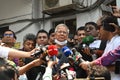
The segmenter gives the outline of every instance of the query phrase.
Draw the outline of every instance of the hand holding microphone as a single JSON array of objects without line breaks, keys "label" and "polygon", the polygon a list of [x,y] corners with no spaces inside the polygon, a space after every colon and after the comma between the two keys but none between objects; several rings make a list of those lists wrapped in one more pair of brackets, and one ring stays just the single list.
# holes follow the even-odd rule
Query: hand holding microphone
[{"label": "hand holding microphone", "polygon": [[83,62],[86,61],[82,59],[82,55],[74,48],[72,48],[73,56],[72,57],[74,61],[75,64],[78,65]]},{"label": "hand holding microphone", "polygon": [[[38,50],[32,54],[30,55],[33,57],[39,57],[42,53],[42,58],[44,58],[47,56],[49,57],[47,58],[55,56],[58,54],[58,50],[56,46],[54,45],[50,45],[48,46],[44,46],[46,47],[41,46],[37,48],[40,50]],[[45,59],[45,60],[46,60],[47,59]]]},{"label": "hand holding microphone", "polygon": [[75,64],[79,66],[85,70],[87,70],[91,68],[91,62],[87,61],[86,62],[83,58],[82,60],[82,55],[78,52],[77,51],[74,47],[72,50],[74,55],[73,56],[74,62],[75,60]]},{"label": "hand holding microphone", "polygon": [[40,56],[40,55],[44,53],[45,54],[47,54],[47,46],[43,47],[45,46],[39,46],[36,51],[32,54],[31,53],[31,57],[35,58]]},{"label": "hand holding microphone", "polygon": [[68,57],[74,53],[66,46],[65,45],[62,49],[63,54],[67,57]]},{"label": "hand holding microphone", "polygon": [[48,60],[56,61],[56,56],[58,55],[58,51],[57,46],[53,45],[49,45],[51,46],[48,46],[48,52],[47,50],[48,54]]},{"label": "hand holding microphone", "polygon": [[88,45],[94,41],[94,37],[92,36],[86,36],[86,37],[82,39],[82,43]]}]

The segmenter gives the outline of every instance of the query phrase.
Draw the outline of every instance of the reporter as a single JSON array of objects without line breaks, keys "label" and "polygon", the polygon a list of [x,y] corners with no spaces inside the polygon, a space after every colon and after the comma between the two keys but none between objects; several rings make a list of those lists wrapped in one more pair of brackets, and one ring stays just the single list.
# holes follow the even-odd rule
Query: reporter
[{"label": "reporter", "polygon": [[[16,70],[18,76],[26,72],[28,70],[33,67],[41,65],[45,61],[41,60],[41,58],[35,60],[31,62],[24,66],[23,67],[18,67],[18,68],[15,67],[6,60],[4,58],[0,58],[0,68],[1,68],[2,66],[7,66],[9,65]],[[11,77],[12,78],[16,76],[10,73],[10,74],[7,74],[8,77],[9,75],[13,75],[13,77]],[[17,78],[15,80],[19,80]],[[0,69],[1,70],[1,69]],[[1,79],[1,78],[0,79]]]},{"label": "reporter", "polygon": [[43,63],[45,62],[40,58],[39,58],[37,59],[36,59],[27,64],[23,66],[18,68],[19,74],[20,75],[24,73],[30,69],[34,67],[39,66]]},{"label": "reporter", "polygon": [[117,47],[117,48],[111,51],[105,55],[100,57],[97,59],[91,62],[85,61],[87,62],[83,62],[79,65],[84,69],[87,70],[88,66],[90,65],[91,66],[96,65],[100,65],[107,66],[111,64],[115,61],[120,58],[120,52],[119,54],[120,50],[120,46]]},{"label": "reporter", "polygon": [[12,57],[31,57],[31,54],[35,52],[36,49],[34,49],[30,52],[26,52],[17,50],[11,48],[5,47],[0,46],[0,57],[4,58],[8,58],[9,56]]},{"label": "reporter", "polygon": [[46,70],[43,76],[43,80],[52,80],[52,69],[53,65],[57,64],[57,62],[55,61],[48,61],[48,66],[47,64]]}]

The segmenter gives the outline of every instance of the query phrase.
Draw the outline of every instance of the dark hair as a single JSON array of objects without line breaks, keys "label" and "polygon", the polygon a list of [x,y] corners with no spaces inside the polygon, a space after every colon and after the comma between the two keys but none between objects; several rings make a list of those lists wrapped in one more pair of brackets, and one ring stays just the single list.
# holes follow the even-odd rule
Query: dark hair
[{"label": "dark hair", "polygon": [[109,71],[105,66],[99,65],[95,65],[91,67],[88,72],[88,76],[91,78],[100,77],[104,77],[105,79],[106,80],[111,80],[111,75]]},{"label": "dark hair", "polygon": [[82,30],[84,30],[85,26],[80,26],[77,30],[77,31]]},{"label": "dark hair", "polygon": [[18,77],[18,72],[16,68],[8,63],[4,58],[0,58],[0,79],[7,80],[11,80],[15,78],[15,73]]},{"label": "dark hair", "polygon": [[23,43],[24,42],[28,40],[32,40],[36,45],[36,39],[35,41],[36,37],[34,34],[30,33],[29,33],[25,35],[23,39]]},{"label": "dark hair", "polygon": [[[16,40],[17,38],[15,34],[14,31],[13,31],[9,29],[9,30],[4,31],[4,33],[8,31],[12,32],[13,34],[13,36]],[[2,37],[3,39],[4,35],[3,33]]]},{"label": "dark hair", "polygon": [[77,30],[75,34],[77,35],[77,32],[80,30],[84,30],[85,28],[85,26],[80,26]]},{"label": "dark hair", "polygon": [[7,63],[7,62],[4,58],[0,58],[0,66],[6,65]]},{"label": "dark hair", "polygon": [[36,37],[37,38],[39,33],[43,33],[47,34],[48,37],[48,32],[43,29],[42,29],[38,31]]},{"label": "dark hair", "polygon": [[118,25],[117,18],[113,16],[110,16],[106,17],[106,18],[102,20],[102,23],[104,30],[108,31],[113,32],[115,31],[115,27],[111,25],[109,25],[109,23],[113,23],[117,25]]},{"label": "dark hair", "polygon": [[85,26],[89,25],[93,25],[97,31],[99,28],[95,22],[87,22],[86,24],[85,22]]},{"label": "dark hair", "polygon": [[53,33],[55,32],[55,28],[52,28],[50,29],[48,35],[49,33],[49,36]]}]

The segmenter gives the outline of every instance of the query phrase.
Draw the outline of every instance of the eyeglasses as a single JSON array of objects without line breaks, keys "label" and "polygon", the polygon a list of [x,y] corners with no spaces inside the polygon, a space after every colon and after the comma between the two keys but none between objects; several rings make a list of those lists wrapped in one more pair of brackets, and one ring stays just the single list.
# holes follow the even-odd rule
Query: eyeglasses
[{"label": "eyeglasses", "polygon": [[13,37],[13,34],[4,34],[4,37],[8,36],[9,37]]},{"label": "eyeglasses", "polygon": [[61,34],[61,33],[65,34],[69,34],[67,32],[63,31],[57,31],[57,33]]}]

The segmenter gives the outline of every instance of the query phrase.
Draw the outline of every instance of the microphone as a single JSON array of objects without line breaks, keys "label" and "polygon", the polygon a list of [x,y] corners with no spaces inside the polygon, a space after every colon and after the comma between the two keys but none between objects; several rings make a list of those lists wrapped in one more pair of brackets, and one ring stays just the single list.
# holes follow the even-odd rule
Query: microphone
[{"label": "microphone", "polygon": [[53,45],[49,45],[51,46],[48,46],[48,54],[49,60],[55,61],[56,59],[57,54],[58,56],[58,51],[57,46]]},{"label": "microphone", "polygon": [[82,43],[85,44],[89,45],[91,43],[94,41],[94,37],[92,36],[86,36],[86,37],[82,39]]},{"label": "microphone", "polygon": [[66,46],[65,45],[62,49],[62,51],[66,57],[68,57],[74,53]]},{"label": "microphone", "polygon": [[51,46],[48,46],[48,55],[52,56],[56,56],[58,53],[58,51],[57,46],[53,45],[49,45]]},{"label": "microphone", "polygon": [[42,54],[44,54],[42,53],[47,54],[47,46],[39,46],[38,49],[40,50],[36,50],[33,54],[30,55],[33,57],[39,57],[41,53]]},{"label": "microphone", "polygon": [[74,48],[72,48],[72,52],[73,52],[72,58],[75,62],[75,64],[79,65],[80,63],[86,61],[82,59],[82,55]]},{"label": "microphone", "polygon": [[62,64],[63,66],[63,63],[68,63],[68,58],[72,53],[72,51],[66,46],[65,45],[62,49],[62,55],[58,62],[56,69],[57,67],[57,71],[61,71],[60,68]]},{"label": "microphone", "polygon": [[35,53],[31,54],[32,57],[37,57],[41,54],[50,55],[48,56],[53,56],[58,54],[58,50],[56,46],[54,45],[48,45],[46,46],[40,46],[38,47],[39,51],[38,49]]}]

